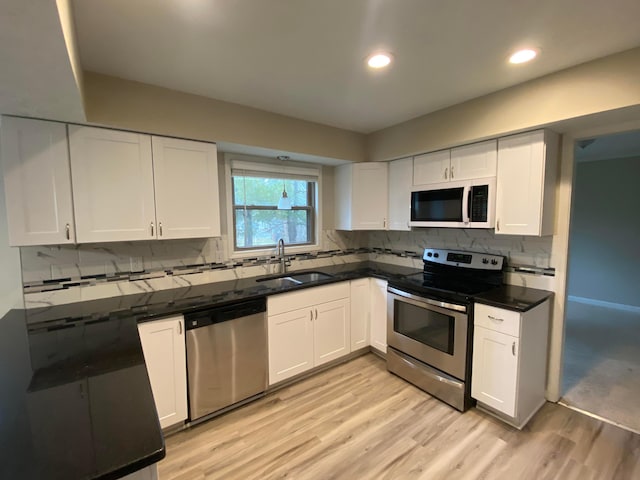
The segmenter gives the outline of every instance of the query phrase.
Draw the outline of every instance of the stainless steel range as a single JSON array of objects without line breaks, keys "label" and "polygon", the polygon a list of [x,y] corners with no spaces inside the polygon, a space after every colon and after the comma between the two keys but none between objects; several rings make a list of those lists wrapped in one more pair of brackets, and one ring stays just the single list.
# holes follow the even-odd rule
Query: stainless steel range
[{"label": "stainless steel range", "polygon": [[504,257],[489,254],[438,249],[424,249],[424,272],[388,281],[387,369],[463,412],[473,404],[470,394],[471,378],[471,357],[473,321],[473,296],[495,288],[503,283]]}]

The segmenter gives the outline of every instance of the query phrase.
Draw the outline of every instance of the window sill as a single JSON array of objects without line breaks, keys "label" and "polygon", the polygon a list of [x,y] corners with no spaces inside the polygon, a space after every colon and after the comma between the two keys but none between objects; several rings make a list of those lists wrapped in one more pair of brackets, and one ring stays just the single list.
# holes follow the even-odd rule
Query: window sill
[{"label": "window sill", "polygon": [[[254,249],[250,250],[236,251],[231,252],[230,257],[232,259],[238,259],[254,257],[262,257],[277,256],[277,246],[276,248]],[[322,248],[318,244],[295,246],[285,244],[285,256],[296,254],[309,253],[317,252]]]}]

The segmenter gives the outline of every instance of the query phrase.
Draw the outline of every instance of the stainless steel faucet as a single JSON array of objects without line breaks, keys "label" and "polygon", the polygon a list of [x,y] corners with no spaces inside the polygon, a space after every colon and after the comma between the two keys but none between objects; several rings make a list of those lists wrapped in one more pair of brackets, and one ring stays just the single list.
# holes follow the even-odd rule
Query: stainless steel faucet
[{"label": "stainless steel faucet", "polygon": [[280,273],[286,273],[286,264],[285,249],[285,245],[284,241],[281,237],[278,241],[278,245],[277,254],[279,258],[280,264]]}]

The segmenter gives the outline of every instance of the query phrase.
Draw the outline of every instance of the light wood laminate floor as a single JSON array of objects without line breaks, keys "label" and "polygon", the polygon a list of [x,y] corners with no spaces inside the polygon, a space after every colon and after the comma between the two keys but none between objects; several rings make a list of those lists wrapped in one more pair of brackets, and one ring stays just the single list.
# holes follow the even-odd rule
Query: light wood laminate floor
[{"label": "light wood laminate floor", "polygon": [[205,423],[167,437],[167,457],[159,464],[160,480],[215,479],[516,479],[595,479],[640,479],[640,436],[586,416],[556,404],[546,404],[523,431],[518,431],[473,408],[462,414],[386,371],[385,362],[370,353],[273,393],[250,404]]}]

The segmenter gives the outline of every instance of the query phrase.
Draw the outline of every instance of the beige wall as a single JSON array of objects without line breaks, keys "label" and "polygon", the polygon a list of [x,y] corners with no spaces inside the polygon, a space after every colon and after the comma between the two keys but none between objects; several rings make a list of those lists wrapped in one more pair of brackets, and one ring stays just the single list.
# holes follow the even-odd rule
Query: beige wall
[{"label": "beige wall", "polygon": [[423,116],[370,134],[367,139],[367,159],[371,161],[387,160],[449,147],[487,138],[530,129],[600,112],[628,107],[640,104],[640,47],[571,68],[513,87]]},{"label": "beige wall", "polygon": [[168,89],[84,71],[84,86],[86,115],[89,122],[120,128],[207,141],[226,142],[329,158],[352,161],[363,161],[365,154],[365,136],[359,133],[318,124],[239,105]]}]

